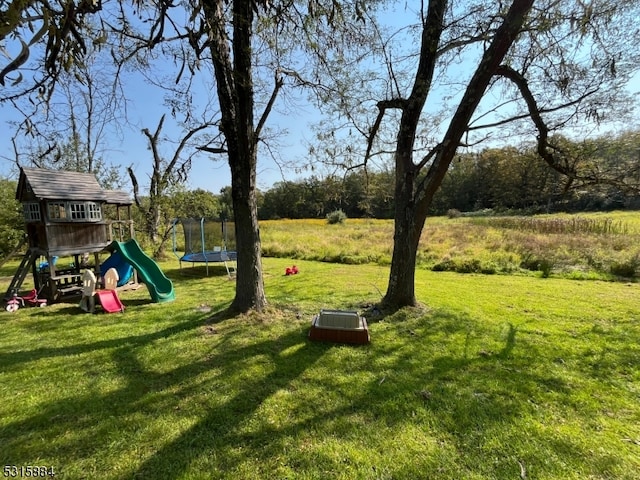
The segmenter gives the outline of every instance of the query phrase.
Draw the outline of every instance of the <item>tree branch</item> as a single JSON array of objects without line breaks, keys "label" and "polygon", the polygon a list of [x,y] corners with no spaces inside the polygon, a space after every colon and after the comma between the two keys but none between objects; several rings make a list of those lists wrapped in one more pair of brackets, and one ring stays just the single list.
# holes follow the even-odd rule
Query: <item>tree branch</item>
[{"label": "tree branch", "polygon": [[[531,117],[530,113],[518,115],[492,123],[468,127],[467,131],[472,131],[496,127],[511,123],[516,121],[525,119]],[[542,114],[552,113],[575,105],[580,104],[583,100],[597,92],[597,89],[593,89],[580,96],[580,97],[574,100],[552,108],[540,109],[537,111]]]},{"label": "tree branch", "polygon": [[419,192],[421,209],[424,209],[424,215],[433,196],[440,185],[454,157],[462,137],[468,126],[472,116],[484,95],[489,84],[510,48],[520,33],[525,20],[533,5],[534,0],[514,0],[511,5],[502,23],[497,29],[492,41],[485,51],[479,64],[468,84],[464,94],[446,132],[440,149],[427,173],[417,187]]},{"label": "tree branch", "polygon": [[276,71],[275,76],[275,83],[274,88],[267,104],[259,120],[254,133],[256,142],[259,139],[261,131],[271,111],[276,99],[279,92],[283,86],[284,80],[280,73]]},{"label": "tree branch", "polygon": [[141,199],[140,201],[139,194],[139,187],[136,175],[133,171],[132,166],[128,166],[130,167],[127,167],[127,171],[131,180],[133,189],[134,199],[135,203],[138,208],[142,208]]},{"label": "tree branch", "polygon": [[377,103],[378,111],[376,119],[367,136],[367,147],[363,164],[365,165],[370,157],[373,146],[373,142],[379,130],[382,120],[387,109],[395,108],[402,109],[406,107],[406,100],[398,98],[399,99],[393,99],[380,101]]},{"label": "tree branch", "polygon": [[220,147],[199,146],[195,149],[202,151],[214,154],[223,154],[228,153],[228,150],[224,148]]},{"label": "tree branch", "polygon": [[550,166],[562,174],[575,178],[576,174],[575,168],[567,166],[560,165],[550,148],[549,139],[549,134],[550,130],[542,117],[541,112],[533,95],[529,88],[526,78],[509,66],[502,65],[497,69],[496,74],[504,77],[512,81],[518,88],[528,108],[529,115],[538,131],[537,144],[537,152],[544,161]]},{"label": "tree branch", "polygon": [[[195,134],[209,127],[214,124],[208,123],[204,123],[190,130],[181,140],[171,160],[167,166],[162,176],[162,180],[163,184],[166,184],[171,176],[176,165],[180,158],[180,155],[187,143]],[[190,161],[193,155],[193,154],[183,163],[182,170],[183,175],[188,167],[185,167]]]}]

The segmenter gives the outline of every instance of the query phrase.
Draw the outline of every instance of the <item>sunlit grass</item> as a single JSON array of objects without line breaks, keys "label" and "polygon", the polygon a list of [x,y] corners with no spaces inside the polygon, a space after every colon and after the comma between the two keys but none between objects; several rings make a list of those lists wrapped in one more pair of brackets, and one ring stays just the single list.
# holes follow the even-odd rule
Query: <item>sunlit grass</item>
[{"label": "sunlit grass", "polygon": [[[640,214],[627,212],[614,212],[573,215],[542,215],[533,217],[429,218],[424,228],[417,254],[418,268],[465,273],[484,273],[552,275],[575,279],[594,279],[609,280],[634,278],[640,271]],[[278,257],[350,264],[374,264],[385,266],[390,264],[393,245],[393,222],[389,220],[347,219],[343,224],[329,225],[323,220],[283,220],[261,222],[264,255],[268,257]]]},{"label": "sunlit grass", "polygon": [[[428,218],[422,235],[417,254],[417,268],[464,273],[486,273],[561,276],[572,279],[629,280],[640,274],[640,215],[636,212],[608,212],[598,213],[539,215],[534,217]],[[269,257],[347,264],[374,264],[387,267],[391,261],[393,245],[393,224],[392,220],[348,219],[342,224],[329,225],[325,219],[264,221],[260,223],[263,255]],[[0,269],[0,276],[12,276],[19,261],[10,262]],[[186,271],[201,272],[205,268],[201,266]]]},{"label": "sunlit grass", "polygon": [[353,264],[375,263],[385,265],[390,263],[392,250],[393,224],[385,220],[357,219],[341,224],[329,225],[326,220],[315,219],[311,220],[290,220],[264,221],[260,223],[263,240],[263,252],[265,256],[280,257],[338,263]]},{"label": "sunlit grass", "polygon": [[[172,261],[160,264],[176,285],[176,302],[153,305],[145,288],[120,294],[127,310],[122,314],[83,314],[73,302],[0,314],[0,460],[6,465],[54,465],[60,478],[247,479],[282,478],[309,479],[397,479],[638,478],[640,439],[640,288],[637,284],[499,275],[463,275],[419,269],[415,287],[422,307],[369,318],[372,344],[359,347],[311,342],[307,339],[311,316],[323,307],[367,310],[385,290],[389,267],[324,263],[295,259],[264,259],[265,287],[271,305],[265,313],[229,317],[224,314],[236,288],[223,269],[214,269],[209,276],[185,276]],[[286,266],[298,265],[299,275],[284,276]]]}]

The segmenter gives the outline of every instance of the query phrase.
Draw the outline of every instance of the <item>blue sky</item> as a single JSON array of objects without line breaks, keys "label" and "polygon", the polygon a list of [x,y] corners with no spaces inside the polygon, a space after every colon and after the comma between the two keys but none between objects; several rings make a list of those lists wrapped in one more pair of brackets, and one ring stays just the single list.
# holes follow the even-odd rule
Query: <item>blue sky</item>
[{"label": "blue sky", "polygon": [[[129,112],[130,121],[140,127],[126,130],[122,143],[118,139],[115,151],[109,156],[114,163],[121,162],[123,166],[133,165],[134,170],[141,180],[146,176],[152,153],[147,149],[147,139],[140,131],[145,127],[154,132],[161,115],[166,112],[160,96],[153,96],[151,91],[145,87],[144,82],[139,82],[134,87],[132,96],[137,106]],[[284,114],[278,103],[269,118],[266,126],[288,132],[279,138],[280,147],[277,152],[285,159],[305,158],[307,153],[307,145],[313,136],[311,124],[319,119],[319,115],[313,106],[307,105],[303,108],[295,108]],[[218,193],[222,188],[231,184],[230,173],[225,155],[202,154],[194,158],[188,184],[191,189],[199,188]],[[290,169],[283,170],[271,160],[267,152],[261,149],[258,161],[258,187],[262,190],[266,190],[276,182],[285,180],[293,180],[307,175],[300,175]],[[167,134],[176,140],[181,134],[181,130],[174,126],[173,130],[169,130],[169,117],[166,118]]]},{"label": "blue sky", "polygon": [[[108,148],[104,155],[108,162],[125,167],[132,165],[142,185],[147,181],[151,157],[146,137],[141,133],[141,129],[146,127],[153,132],[161,115],[166,112],[160,96],[154,94],[142,80],[132,85],[131,96],[135,101],[129,112],[131,126],[124,127],[122,139],[115,134],[110,136]],[[303,108],[293,109],[286,114],[274,110],[267,125],[287,130],[287,134],[282,136],[279,141],[281,145],[279,151],[283,158],[293,159],[306,157],[309,143],[313,138],[312,124],[318,121],[320,117],[314,106],[307,105]],[[230,185],[230,173],[225,157],[202,155],[194,160],[188,184],[190,188],[201,188],[217,194],[224,186]],[[295,180],[310,176],[311,172],[296,172],[291,169],[282,170],[262,151],[259,158],[258,171],[258,187],[264,191],[276,182],[284,180]],[[14,164],[5,157],[13,158],[12,152],[7,152],[8,133],[5,129],[1,139],[5,152],[0,157],[0,174],[8,176],[15,172]],[[630,91],[640,97],[640,72],[629,85]],[[8,108],[0,108],[0,124],[14,116]],[[176,138],[180,135],[179,129],[171,130],[167,128],[166,133],[170,136]]]},{"label": "blue sky", "polygon": [[[129,75],[126,86],[126,95],[129,100],[127,110],[127,121],[122,121],[118,132],[114,129],[106,136],[102,156],[108,164],[121,166],[126,184],[123,188],[129,190],[130,184],[125,169],[131,165],[142,187],[147,183],[152,159],[152,155],[148,148],[148,139],[141,131],[144,127],[154,132],[162,115],[169,111],[163,102],[163,93],[149,85],[140,75]],[[267,123],[266,128],[274,128],[288,132],[278,137],[278,153],[285,159],[305,158],[307,151],[307,143],[312,137],[311,124],[318,120],[319,116],[315,108],[309,105],[304,105],[302,99],[295,99],[299,107],[290,109],[284,106],[284,100],[279,99]],[[218,193],[221,188],[230,185],[230,171],[224,155],[201,154],[194,158],[188,184],[191,189],[199,188]],[[11,127],[5,127],[6,123],[20,118],[9,104],[0,104],[0,146],[0,175],[17,179],[17,172],[14,161],[14,154],[10,143]],[[300,175],[289,169],[282,170],[265,152],[261,151],[258,164],[258,185],[260,189],[265,190],[275,183],[284,179],[294,180],[306,175]],[[184,132],[172,121],[171,116],[167,114],[163,135],[176,142]],[[163,142],[159,148],[167,158],[173,153],[173,146],[168,142]],[[295,92],[286,92],[287,97],[295,96]]]},{"label": "blue sky", "polygon": [[[148,147],[147,139],[141,132],[142,127],[154,131],[162,114],[166,113],[167,109],[163,104],[162,94],[147,85],[144,79],[132,75],[126,89],[130,102],[128,110],[128,124],[122,124],[122,135],[114,133],[109,135],[103,157],[108,163],[125,167],[132,166],[138,177],[139,182],[143,185],[147,182],[152,157]],[[311,126],[319,120],[320,116],[315,107],[306,103],[290,90],[284,93],[290,98],[294,96],[294,107],[282,97],[278,99],[274,110],[268,120],[267,126],[288,132],[278,137],[278,153],[285,160],[303,159],[307,156],[308,143],[314,136]],[[194,159],[188,184],[190,188],[200,188],[217,193],[225,186],[230,184],[229,168],[223,156],[217,156],[215,161],[209,155],[202,155]],[[295,180],[310,176],[311,172],[304,171],[300,172],[290,168],[283,170],[273,162],[264,148],[260,150],[258,164],[258,187],[264,191],[274,183],[284,179]],[[5,126],[1,126],[0,147],[5,150],[0,152],[0,174],[7,176],[16,171],[12,162],[13,156],[8,139],[9,135]],[[16,117],[10,106],[0,104],[0,126],[5,121]],[[164,132],[176,141],[182,133],[176,126],[172,126],[168,115]],[[637,74],[629,85],[630,91],[640,97],[640,74]],[[402,9],[394,11],[392,24],[407,25]],[[372,110],[370,117],[371,121],[375,118],[376,111]],[[171,147],[164,151],[171,154]],[[124,188],[129,189],[128,180]]]}]

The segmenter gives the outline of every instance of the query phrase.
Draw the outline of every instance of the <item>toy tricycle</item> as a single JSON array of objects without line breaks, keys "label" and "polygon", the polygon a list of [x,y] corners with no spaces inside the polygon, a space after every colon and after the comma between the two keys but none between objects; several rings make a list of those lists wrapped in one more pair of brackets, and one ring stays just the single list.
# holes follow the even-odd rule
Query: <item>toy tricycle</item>
[{"label": "toy tricycle", "polygon": [[47,305],[47,298],[38,298],[38,291],[34,289],[24,296],[20,296],[16,293],[14,293],[12,298],[7,301],[6,311],[11,312],[16,312],[20,307],[20,306],[24,307],[27,303],[35,306],[44,307]]}]

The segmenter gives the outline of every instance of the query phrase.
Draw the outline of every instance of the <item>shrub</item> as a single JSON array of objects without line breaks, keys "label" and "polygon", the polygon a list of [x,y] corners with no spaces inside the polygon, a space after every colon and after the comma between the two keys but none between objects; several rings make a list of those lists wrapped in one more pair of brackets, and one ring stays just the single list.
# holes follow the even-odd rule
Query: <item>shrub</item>
[{"label": "shrub", "polygon": [[539,270],[540,260],[534,255],[530,253],[522,254],[522,258],[520,263],[520,267],[527,270],[534,271]]},{"label": "shrub", "polygon": [[555,264],[555,260],[552,258],[539,257],[530,253],[523,255],[520,265],[521,268],[532,271],[540,271],[543,278],[548,278]]},{"label": "shrub", "polygon": [[484,263],[477,259],[471,259],[463,258],[454,260],[448,257],[446,257],[432,266],[431,271],[440,272],[448,271],[460,273],[471,273],[494,274],[498,271],[493,263]]},{"label": "shrub", "polygon": [[498,269],[498,268],[493,262],[490,262],[483,264],[480,269],[480,273],[487,275],[492,275],[497,273]]},{"label": "shrub", "polygon": [[459,273],[477,273],[481,272],[482,268],[481,263],[478,259],[460,259],[455,266],[455,271]]},{"label": "shrub", "polygon": [[613,262],[610,267],[610,273],[616,276],[628,278],[632,278],[636,276],[636,273],[640,264],[640,256],[637,254],[627,260],[620,262]]},{"label": "shrub", "polygon": [[547,279],[550,275],[554,265],[554,261],[552,260],[546,259],[542,259],[539,263],[539,269],[542,273],[542,277]]},{"label": "shrub", "polygon": [[438,272],[451,271],[455,271],[455,262],[454,262],[449,258],[445,258],[439,262],[434,265],[433,264],[432,271]]},{"label": "shrub", "polygon": [[449,219],[453,219],[458,218],[462,216],[462,213],[457,209],[453,208],[448,210],[447,211],[447,216]]},{"label": "shrub", "polygon": [[343,223],[347,218],[347,217],[343,210],[339,209],[327,214],[326,218],[329,224],[334,224]]}]

